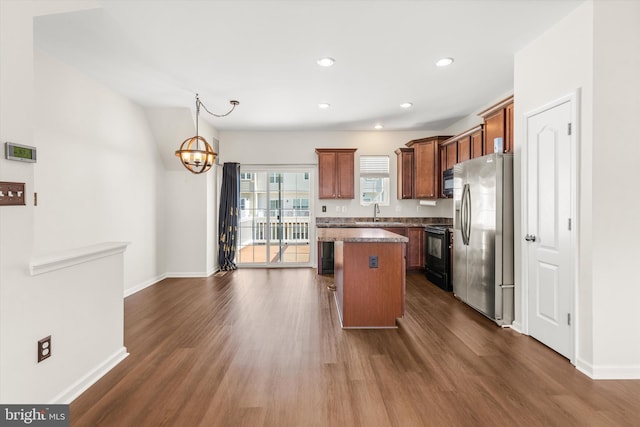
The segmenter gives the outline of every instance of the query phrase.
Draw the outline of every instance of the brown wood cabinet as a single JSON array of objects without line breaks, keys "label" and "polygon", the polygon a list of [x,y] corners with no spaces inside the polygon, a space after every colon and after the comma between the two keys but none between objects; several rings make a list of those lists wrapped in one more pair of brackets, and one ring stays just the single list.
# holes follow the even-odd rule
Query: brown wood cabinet
[{"label": "brown wood cabinet", "polygon": [[484,130],[482,124],[480,130],[476,131],[470,135],[471,153],[471,158],[475,158],[480,157],[484,155],[483,151],[484,139]]},{"label": "brown wood cabinet", "polygon": [[408,270],[417,269],[424,269],[424,248],[425,244],[424,239],[424,227],[408,227],[406,235],[409,239],[406,250],[406,267]]},{"label": "brown wood cabinet", "polygon": [[[340,320],[343,328],[381,328],[396,327],[396,318],[401,318],[404,314],[405,283],[406,279],[403,260],[405,243],[371,243],[345,242],[337,241],[335,253],[336,259],[336,271],[334,275]],[[372,253],[377,255],[379,268],[369,268],[369,258]]]},{"label": "brown wood cabinet", "polygon": [[414,198],[419,199],[436,199],[440,194],[441,169],[440,166],[439,147],[440,143],[450,138],[449,136],[436,136],[409,141],[406,146],[414,149],[414,187],[413,185]]},{"label": "brown wood cabinet", "polygon": [[458,164],[458,145],[457,143],[453,143],[446,146],[446,156],[447,158],[446,163],[446,167],[443,167],[443,170],[451,169],[457,162]]},{"label": "brown wood cabinet", "polygon": [[494,139],[499,137],[504,139],[504,108],[494,113],[489,116],[485,117],[485,137],[483,149],[484,155],[494,153]]},{"label": "brown wood cabinet", "polygon": [[357,149],[319,149],[315,150],[318,155],[319,187],[319,199],[354,199],[354,154]]},{"label": "brown wood cabinet", "polygon": [[414,177],[414,149],[403,147],[395,150],[397,157],[397,199],[413,199],[414,197],[413,185]]},{"label": "brown wood cabinet", "polygon": [[406,247],[406,269],[409,270],[424,269],[424,227],[385,227],[384,230],[408,237],[409,240]]},{"label": "brown wood cabinet", "polygon": [[460,163],[470,159],[471,157],[471,137],[467,136],[462,138],[457,141],[457,162]]},{"label": "brown wood cabinet", "polygon": [[[452,168],[457,164],[476,157],[481,157],[483,150],[482,144],[483,124],[441,142],[439,150],[440,174],[446,170]],[[452,196],[445,196],[442,192],[441,186],[439,189],[439,197],[446,198]]]},{"label": "brown wood cabinet", "polygon": [[484,119],[484,134],[483,155],[494,153],[494,142],[495,138],[502,138],[503,144],[503,152],[513,152],[513,96],[510,97],[479,113]]},{"label": "brown wood cabinet", "polygon": [[[440,179],[442,176],[442,172],[453,167],[458,161],[458,140],[450,139],[441,144],[439,149],[440,155]],[[438,190],[438,198],[449,198],[443,194],[442,182],[440,180],[440,184]]]}]

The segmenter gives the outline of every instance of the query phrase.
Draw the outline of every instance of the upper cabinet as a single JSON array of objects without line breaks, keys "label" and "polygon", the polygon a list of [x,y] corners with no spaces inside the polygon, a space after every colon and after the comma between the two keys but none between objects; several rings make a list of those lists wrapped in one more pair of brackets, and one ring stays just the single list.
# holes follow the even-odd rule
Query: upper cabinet
[{"label": "upper cabinet", "polygon": [[414,175],[414,148],[401,147],[395,151],[397,158],[397,199],[413,199],[414,195],[413,189]]},{"label": "upper cabinet", "polygon": [[449,136],[436,136],[409,141],[405,146],[414,149],[414,175],[413,188],[414,198],[419,199],[429,199],[438,198],[440,194],[441,171],[440,164],[439,151],[440,143],[450,138]]},{"label": "upper cabinet", "polygon": [[319,199],[354,199],[354,154],[357,149],[328,149],[316,148],[316,152],[318,156],[319,186]]},{"label": "upper cabinet", "polygon": [[[460,163],[473,158],[479,157],[483,155],[483,125],[479,125],[462,133],[452,137],[442,142],[439,149],[440,163],[441,172],[453,168],[456,163]],[[452,197],[443,195],[442,187],[439,190],[439,197],[443,198]]]},{"label": "upper cabinet", "polygon": [[452,137],[448,136],[435,136],[413,140],[405,144],[408,148],[400,148],[395,151],[397,158],[398,185],[397,194],[397,199],[425,199],[446,198],[441,187],[443,171],[453,168],[455,164],[486,155],[494,152],[494,142],[496,138],[502,138],[503,144],[503,152],[513,152],[513,111],[514,101],[512,96],[477,114],[484,118],[484,123]]},{"label": "upper cabinet", "polygon": [[471,136],[466,136],[457,140],[457,162],[460,163],[467,160],[471,158]]},{"label": "upper cabinet", "polygon": [[494,153],[494,145],[496,138],[502,138],[503,144],[503,152],[513,152],[513,96],[510,97],[483,111],[478,114],[484,118],[484,132],[483,155]]},{"label": "upper cabinet", "polygon": [[484,138],[484,125],[480,125],[478,128],[474,128],[470,136],[471,154],[471,158],[475,158],[480,157],[484,154],[483,152]]}]

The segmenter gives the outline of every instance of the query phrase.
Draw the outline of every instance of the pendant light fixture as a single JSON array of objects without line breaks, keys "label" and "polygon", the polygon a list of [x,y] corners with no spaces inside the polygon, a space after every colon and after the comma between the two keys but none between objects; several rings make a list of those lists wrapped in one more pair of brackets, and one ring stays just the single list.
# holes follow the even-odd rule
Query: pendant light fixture
[{"label": "pendant light fixture", "polygon": [[237,100],[230,100],[232,107],[227,113],[219,115],[210,112],[200,100],[198,94],[196,94],[196,136],[187,139],[181,144],[180,149],[175,152],[175,156],[179,157],[183,165],[192,173],[197,174],[206,172],[212,167],[216,154],[206,139],[198,134],[198,122],[200,107],[213,116],[218,117],[225,117],[231,113],[239,103]]}]

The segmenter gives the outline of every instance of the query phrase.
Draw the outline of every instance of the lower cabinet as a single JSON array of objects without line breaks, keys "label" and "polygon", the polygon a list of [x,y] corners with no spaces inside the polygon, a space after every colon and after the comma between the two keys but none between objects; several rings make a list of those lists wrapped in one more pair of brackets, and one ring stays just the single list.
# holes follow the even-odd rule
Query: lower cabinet
[{"label": "lower cabinet", "polygon": [[[406,246],[406,270],[420,270],[424,269],[425,250],[424,227],[384,227],[383,229],[400,235],[408,237],[409,240]],[[334,274],[334,242],[318,242],[318,274]]]},{"label": "lower cabinet", "polygon": [[391,228],[384,228],[385,230],[408,237],[409,240],[406,247],[406,269],[411,270],[424,269],[424,227],[393,227]]},{"label": "lower cabinet", "polygon": [[420,269],[424,268],[424,249],[425,245],[424,238],[424,228],[420,227],[407,228],[407,236],[409,240],[407,244],[407,269]]}]

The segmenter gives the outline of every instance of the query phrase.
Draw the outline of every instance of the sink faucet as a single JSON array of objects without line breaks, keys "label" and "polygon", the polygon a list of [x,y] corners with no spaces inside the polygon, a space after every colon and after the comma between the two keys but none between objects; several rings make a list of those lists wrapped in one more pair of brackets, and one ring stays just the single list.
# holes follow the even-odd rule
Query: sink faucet
[{"label": "sink faucet", "polygon": [[376,215],[380,213],[380,211],[378,203],[375,203],[374,206],[374,210],[373,221],[375,222],[379,220],[378,216]]}]

